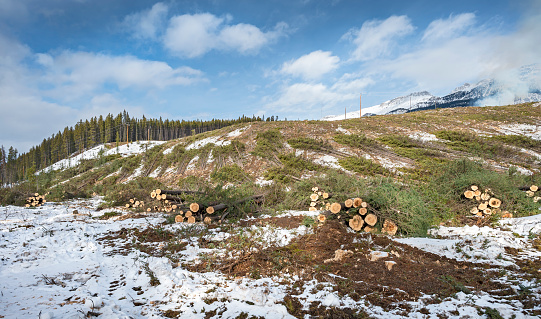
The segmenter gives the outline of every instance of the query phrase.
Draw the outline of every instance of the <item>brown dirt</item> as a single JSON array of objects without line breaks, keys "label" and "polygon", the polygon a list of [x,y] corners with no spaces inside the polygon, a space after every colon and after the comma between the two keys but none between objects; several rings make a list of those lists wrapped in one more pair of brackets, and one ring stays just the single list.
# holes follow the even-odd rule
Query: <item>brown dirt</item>
[{"label": "brown dirt", "polygon": [[[488,265],[485,270],[481,266],[449,259],[398,243],[385,236],[368,234],[357,234],[348,232],[345,226],[337,221],[331,220],[318,228],[314,234],[303,236],[295,240],[285,247],[273,247],[254,253],[247,253],[233,260],[214,261],[220,263],[209,268],[219,269],[233,276],[245,276],[255,278],[277,275],[285,273],[297,275],[302,278],[291,286],[296,287],[303,287],[306,282],[315,278],[320,282],[330,282],[340,296],[349,296],[355,300],[365,298],[373,305],[388,309],[399,307],[402,301],[414,301],[424,295],[435,295],[433,303],[460,291],[466,292],[477,291],[495,292],[505,296],[516,294],[507,286],[491,281],[496,275],[496,271],[492,271]],[[351,250],[353,253],[340,262],[323,262],[327,259],[333,258],[337,249]],[[369,254],[374,249],[389,252],[389,257],[376,261],[369,261]],[[293,302],[287,307],[294,316],[302,317],[305,312]],[[195,266],[192,270],[205,271],[209,265],[205,262]],[[397,262],[391,271],[386,268],[385,261]],[[291,297],[299,292],[291,288]],[[391,253],[395,252],[399,257]]]}]

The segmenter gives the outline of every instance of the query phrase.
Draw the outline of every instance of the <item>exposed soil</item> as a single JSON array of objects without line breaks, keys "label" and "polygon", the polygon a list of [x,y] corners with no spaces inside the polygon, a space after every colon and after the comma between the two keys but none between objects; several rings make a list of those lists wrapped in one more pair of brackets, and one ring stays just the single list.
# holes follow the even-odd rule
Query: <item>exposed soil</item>
[{"label": "exposed soil", "polygon": [[[350,313],[345,309],[340,309],[340,313],[329,314],[326,306],[321,309],[316,305],[311,305],[310,311],[303,310],[303,301],[297,299],[306,283],[312,279],[333,284],[333,288],[341,297],[348,296],[357,301],[362,298],[367,299],[372,305],[379,306],[386,310],[401,308],[407,313],[408,307],[402,302],[418,300],[421,296],[432,295],[434,304],[458,292],[469,293],[483,291],[506,298],[513,298],[518,294],[508,286],[494,281],[498,276],[499,268],[453,260],[430,253],[395,242],[386,236],[365,233],[361,234],[349,232],[346,226],[335,220],[330,220],[318,228],[314,234],[299,237],[284,247],[272,247],[256,252],[245,252],[238,258],[219,261],[209,269],[219,269],[235,277],[244,276],[255,278],[284,274],[296,275],[301,279],[289,285],[290,292],[284,303],[292,315],[300,318],[305,315],[344,318],[357,318],[362,315],[354,311]],[[298,217],[282,217],[259,222],[292,227],[300,222]],[[339,262],[324,262],[335,256],[335,251],[341,249],[353,252]],[[375,261],[370,261],[370,253],[375,250],[389,252],[388,257]],[[194,266],[192,270],[205,272],[210,261],[206,261]],[[385,261],[392,261],[396,263],[390,271],[386,268]],[[534,261],[530,268],[534,270],[539,261]],[[259,224],[254,220],[246,224]]]}]

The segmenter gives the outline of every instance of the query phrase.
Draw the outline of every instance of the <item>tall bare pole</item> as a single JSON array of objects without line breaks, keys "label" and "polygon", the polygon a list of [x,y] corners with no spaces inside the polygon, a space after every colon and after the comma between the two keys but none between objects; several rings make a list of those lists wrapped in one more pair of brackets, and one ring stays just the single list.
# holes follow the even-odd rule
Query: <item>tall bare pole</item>
[{"label": "tall bare pole", "polygon": [[362,118],[362,92],[360,95],[360,118]]},{"label": "tall bare pole", "polygon": [[129,143],[128,136],[129,129],[129,125],[127,122],[126,127],[127,125],[126,132],[126,137],[127,145]]}]

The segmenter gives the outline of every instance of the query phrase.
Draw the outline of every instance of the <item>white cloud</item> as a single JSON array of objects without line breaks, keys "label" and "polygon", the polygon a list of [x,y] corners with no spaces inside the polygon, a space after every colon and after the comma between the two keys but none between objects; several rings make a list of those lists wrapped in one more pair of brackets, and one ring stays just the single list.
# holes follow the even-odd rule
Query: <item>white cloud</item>
[{"label": "white cloud", "polygon": [[169,86],[182,85],[188,85],[205,80],[201,71],[186,67],[173,68],[166,63],[160,61],[142,60],[132,56],[115,56],[83,52],[73,52],[67,51],[55,57],[42,54],[38,55],[38,60],[46,66],[46,77],[49,82],[55,84],[57,93],[71,95],[76,97],[94,92],[95,90],[102,89],[104,85],[115,84],[120,90],[132,87],[141,88],[155,88],[162,89]]},{"label": "white cloud", "polygon": [[159,30],[165,26],[166,18],[168,11],[168,6],[161,2],[154,4],[151,9],[140,12],[127,16],[124,20],[124,24],[129,31],[133,32],[134,37],[142,39],[156,39]]},{"label": "white cloud", "polygon": [[227,25],[231,17],[221,18],[209,13],[203,13],[201,14],[187,14],[171,18],[163,39],[164,46],[173,54],[183,57],[192,58],[199,57],[212,50],[233,50],[245,54],[258,52],[261,48],[279,37],[284,35],[287,29],[287,25],[282,22],[277,24],[273,31],[264,32],[256,26],[242,23],[234,25]]},{"label": "white cloud", "polygon": [[360,29],[352,29],[342,37],[350,40],[357,46],[351,55],[353,60],[367,61],[388,56],[395,44],[395,40],[413,32],[415,28],[408,17],[404,16],[392,16],[384,20],[373,20],[365,22]]},{"label": "white cloud", "polygon": [[427,28],[424,33],[422,39],[424,41],[428,41],[443,40],[458,36],[463,32],[470,27],[475,24],[475,14],[471,13],[464,13],[456,16],[451,15],[448,19],[440,19],[432,21]]},{"label": "white cloud", "polygon": [[170,21],[164,37],[164,43],[165,47],[175,54],[191,58],[203,55],[207,52],[216,47],[218,40],[216,34],[219,26],[223,23],[224,19],[220,18],[208,13],[201,14],[189,15],[189,14],[173,17]]},{"label": "white cloud", "polygon": [[345,74],[342,78],[331,86],[326,85],[322,83],[296,83],[282,88],[277,97],[272,101],[266,104],[266,109],[272,109],[272,111],[279,111],[290,115],[298,115],[310,118],[320,117],[319,110],[328,110],[340,104],[349,103],[349,101],[356,101],[359,97],[359,93],[363,91],[366,87],[374,83],[370,78],[359,78],[358,76],[350,74]]},{"label": "white cloud", "polygon": [[299,58],[285,63],[282,65],[281,72],[287,74],[292,74],[290,75],[301,77],[306,80],[315,80],[320,78],[324,75],[337,69],[340,61],[339,57],[332,55],[332,52],[319,50],[310,53]]}]

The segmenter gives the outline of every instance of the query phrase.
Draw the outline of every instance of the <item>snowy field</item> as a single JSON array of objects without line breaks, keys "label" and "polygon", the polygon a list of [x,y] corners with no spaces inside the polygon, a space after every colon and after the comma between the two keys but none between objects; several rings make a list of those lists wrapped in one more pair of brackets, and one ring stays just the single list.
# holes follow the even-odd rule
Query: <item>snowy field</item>
[{"label": "snowy field", "polygon": [[[100,198],[62,203],[48,203],[40,208],[0,207],[0,318],[165,318],[168,310],[173,311],[181,318],[294,318],[283,303],[287,287],[283,284],[284,278],[275,277],[254,279],[228,276],[217,271],[197,272],[183,268],[184,263],[197,261],[209,248],[199,247],[198,241],[190,235],[206,229],[206,225],[164,224],[164,217],[150,215],[140,218],[121,218],[99,219],[98,217],[110,211],[96,211]],[[541,252],[533,248],[528,239],[541,232],[541,214],[527,218],[507,219],[499,228],[477,227],[440,228],[432,231],[433,238],[405,238],[396,241],[453,259],[513,267],[516,259],[505,248],[520,249],[522,255],[528,258],[540,257]],[[503,318],[537,318],[523,313],[521,301],[504,299],[483,292],[467,293],[459,292],[438,302],[425,302],[424,298],[406,302],[409,310],[406,317],[402,312],[388,311],[361,298],[357,301],[347,297],[339,297],[327,283],[323,286],[314,278],[306,283],[296,297],[307,302],[318,301],[325,307],[347,307],[364,311],[372,318],[488,318],[479,313],[480,306],[494,308]],[[139,249],[123,249],[122,239],[106,237],[131,229],[143,230],[158,226],[181,235],[182,249],[178,251],[178,264],[165,257],[151,257]],[[295,237],[311,233],[313,229],[302,226],[289,228],[248,225],[246,232],[266,243],[281,246],[286,245]],[[525,288],[534,300],[540,301],[539,282],[524,279],[508,284],[518,290]],[[204,236],[207,242],[220,242],[231,235],[220,228],[208,229]],[[282,215],[292,218],[315,213],[304,212],[289,212]],[[164,244],[156,243],[155,249],[161,250]],[[541,310],[539,303],[535,309]]]}]

